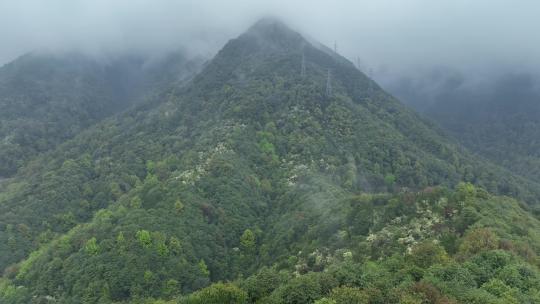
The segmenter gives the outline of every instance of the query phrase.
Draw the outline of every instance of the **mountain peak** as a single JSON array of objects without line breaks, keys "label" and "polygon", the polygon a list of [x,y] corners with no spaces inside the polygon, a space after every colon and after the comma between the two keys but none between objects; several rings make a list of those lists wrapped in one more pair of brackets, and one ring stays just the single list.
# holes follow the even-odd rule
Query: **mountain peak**
[{"label": "mountain peak", "polygon": [[254,39],[259,47],[272,51],[280,50],[285,51],[297,50],[308,42],[297,32],[293,30],[282,21],[279,19],[272,17],[266,17],[258,21],[253,25],[242,35],[238,38],[249,39]]},{"label": "mountain peak", "polygon": [[238,37],[229,41],[214,58],[211,62],[195,80],[200,83],[206,83],[204,90],[208,91],[215,86],[216,82],[245,84],[251,75],[263,75],[278,74],[283,76],[287,75],[293,78],[300,75],[303,68],[308,75],[310,79],[320,85],[323,91],[326,85],[328,76],[328,70],[332,70],[332,82],[337,85],[338,91],[342,89],[354,94],[356,102],[364,99],[374,91],[367,89],[373,85],[367,77],[354,67],[352,63],[317,42],[307,39],[278,19],[272,18],[263,18],[254,24],[245,32]]},{"label": "mountain peak", "polygon": [[[255,23],[246,31],[235,39],[231,39],[218,53],[206,67],[195,79],[196,82],[205,82],[209,86],[207,89],[214,87],[216,81],[229,82],[233,80],[245,80],[247,74],[254,72],[256,68],[269,62],[268,60],[276,60],[276,57],[284,58],[290,55],[296,56],[297,64],[300,55],[310,43],[301,35],[297,32],[291,29],[280,20],[275,18],[263,18]],[[283,68],[290,68],[292,65],[284,65]]]},{"label": "mountain peak", "polygon": [[248,32],[251,31],[262,31],[270,29],[279,29],[287,31],[292,31],[282,20],[276,17],[265,17],[260,19],[251,26],[248,30]]}]

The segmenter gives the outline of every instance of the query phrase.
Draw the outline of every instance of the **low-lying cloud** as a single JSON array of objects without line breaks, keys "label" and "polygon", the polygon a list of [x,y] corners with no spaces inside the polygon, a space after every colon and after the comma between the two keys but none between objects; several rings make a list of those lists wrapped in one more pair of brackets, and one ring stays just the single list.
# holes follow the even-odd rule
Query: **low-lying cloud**
[{"label": "low-lying cloud", "polygon": [[370,1],[354,0],[233,0],[229,1],[211,0],[47,0],[2,0],[0,4],[0,64],[4,64],[22,54],[34,50],[78,50],[98,55],[128,52],[159,53],[183,47],[195,54],[211,56],[229,39],[238,35],[259,18],[268,15],[278,16],[295,28],[328,45],[337,44],[338,52],[361,65],[366,70],[373,70],[374,77],[389,83],[405,76],[414,77],[415,73],[448,67],[470,77],[485,77],[495,73],[536,71],[540,66],[540,40],[536,37],[540,24],[540,2],[531,0],[512,1],[508,0],[437,0],[374,0]]}]

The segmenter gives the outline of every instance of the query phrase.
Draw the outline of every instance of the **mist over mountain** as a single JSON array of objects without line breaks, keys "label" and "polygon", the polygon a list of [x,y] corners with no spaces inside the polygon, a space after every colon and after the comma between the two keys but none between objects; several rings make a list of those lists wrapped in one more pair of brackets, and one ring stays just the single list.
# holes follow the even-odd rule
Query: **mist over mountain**
[{"label": "mist over mountain", "polygon": [[104,0],[74,2],[66,0],[54,0],[46,3],[36,0],[7,1],[0,3],[0,36],[4,41],[0,56],[0,64],[6,63],[27,52],[40,49],[57,50],[72,49],[98,55],[123,53],[136,51],[147,54],[169,52],[183,46],[194,55],[214,55],[230,37],[237,36],[262,16],[271,15],[277,16],[302,33],[313,37],[332,48],[336,42],[339,53],[356,63],[358,58],[366,66],[375,70],[386,69],[394,75],[409,76],[413,71],[447,65],[467,75],[478,75],[491,69],[533,72],[540,66],[540,44],[533,33],[540,26],[536,14],[539,8],[538,2],[526,0],[518,5],[509,5],[506,0],[452,1],[433,2],[428,0],[413,0],[401,3],[392,0],[372,1],[323,0],[309,1],[262,0],[258,1],[235,0],[224,2],[210,0],[192,1],[137,1],[121,0],[113,2]]},{"label": "mist over mountain", "polygon": [[164,88],[145,102],[90,127],[47,154],[41,155],[0,186],[0,266],[5,269],[0,285],[0,300],[6,303],[27,303],[31,301],[70,303],[302,303],[421,303],[426,299],[432,303],[502,303],[510,301],[536,302],[540,277],[538,262],[540,221],[532,212],[540,198],[537,184],[472,155],[433,124],[396,100],[345,58],[318,43],[309,41],[279,20],[266,18],[254,24],[243,34],[229,41],[191,80]]},{"label": "mist over mountain", "polygon": [[0,303],[193,304],[377,304],[540,303],[540,163],[538,41],[534,37],[537,4],[510,5],[503,1],[322,1],[110,1],[25,0],[0,2],[0,62],[6,62],[0,69]]},{"label": "mist over mountain", "polygon": [[137,104],[153,93],[173,85],[177,86],[195,73],[202,64],[202,59],[190,59],[181,52],[172,53],[160,58],[151,59],[138,56],[125,55],[107,60],[97,60],[80,53],[68,52],[59,54],[29,53],[0,68],[0,168],[0,178],[9,177],[33,158],[42,153],[49,151],[97,122]]},{"label": "mist over mountain", "polygon": [[499,72],[477,79],[451,69],[439,69],[406,78],[384,80],[386,88],[402,100],[438,123],[464,145],[478,154],[502,165],[516,173],[536,180],[540,179],[539,139],[538,126],[540,122],[540,78],[537,74],[523,71],[513,72]]}]

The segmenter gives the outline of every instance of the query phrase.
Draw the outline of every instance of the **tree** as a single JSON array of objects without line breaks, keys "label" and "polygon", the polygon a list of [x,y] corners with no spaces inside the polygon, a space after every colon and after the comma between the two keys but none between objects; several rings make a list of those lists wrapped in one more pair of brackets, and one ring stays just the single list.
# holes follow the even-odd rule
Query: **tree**
[{"label": "tree", "polygon": [[462,201],[466,201],[476,196],[477,191],[474,185],[470,183],[466,183],[462,182],[456,186],[456,193],[457,199]]},{"label": "tree", "polygon": [[182,202],[178,199],[175,203],[174,205],[175,211],[179,214],[181,214],[184,208],[184,206]]},{"label": "tree", "polygon": [[423,268],[427,268],[434,264],[443,263],[449,259],[443,247],[434,243],[430,241],[428,241],[415,245],[412,249],[411,253],[408,257],[409,260],[413,262],[417,266]]},{"label": "tree", "polygon": [[489,228],[477,228],[467,232],[459,249],[459,254],[462,256],[471,256],[481,252],[497,249],[499,244],[499,240],[498,236],[493,233]]},{"label": "tree", "polygon": [[282,300],[284,304],[294,304],[313,303],[317,299],[318,299],[322,296],[321,291],[321,287],[315,275],[304,275],[293,279],[283,287],[280,291],[280,295]]},{"label": "tree", "polygon": [[139,242],[144,248],[148,248],[151,246],[152,240],[151,236],[149,231],[145,230],[139,230],[138,232],[137,230],[136,236]]},{"label": "tree", "polygon": [[358,288],[344,286],[342,287],[338,287],[333,289],[330,295],[330,299],[335,300],[335,303],[344,304],[365,304],[369,303],[369,299],[368,295]]},{"label": "tree", "polygon": [[159,232],[156,232],[153,234],[153,238],[156,248],[158,254],[163,257],[168,255],[169,253],[169,249],[166,243],[166,238],[163,234]]},{"label": "tree", "polygon": [[125,234],[121,231],[117,234],[116,243],[120,251],[121,249],[121,251],[125,250],[126,243],[124,235]]},{"label": "tree", "polygon": [[180,303],[185,304],[243,304],[247,303],[247,296],[246,292],[242,290],[235,285],[228,283],[215,283],[208,287],[194,293],[188,297],[181,300]]},{"label": "tree", "polygon": [[93,255],[97,254],[99,250],[99,246],[97,245],[97,241],[95,237],[93,237],[87,241],[85,245],[85,252],[91,255]]},{"label": "tree", "polygon": [[498,297],[502,297],[506,294],[510,294],[513,290],[502,281],[498,279],[493,279],[488,282],[487,282],[482,285],[482,289],[483,289],[494,295]]},{"label": "tree", "polygon": [[248,229],[246,229],[242,235],[240,239],[240,245],[242,250],[247,254],[252,254],[255,252],[256,242],[255,244],[256,239],[255,235],[252,230]]},{"label": "tree", "polygon": [[250,302],[255,302],[260,299],[271,294],[282,282],[280,275],[275,269],[271,268],[263,267],[259,272],[252,276],[246,279],[241,286],[248,294]]},{"label": "tree", "polygon": [[173,279],[170,279],[165,282],[163,289],[163,294],[166,298],[170,299],[179,295],[180,293],[180,285],[178,281]]},{"label": "tree", "polygon": [[129,201],[131,202],[129,204],[131,208],[137,209],[142,207],[142,201],[139,196],[135,196]]},{"label": "tree", "polygon": [[173,236],[169,240],[169,247],[170,251],[174,254],[180,254],[182,248],[181,245],[181,241],[177,238]]},{"label": "tree", "polygon": [[202,259],[201,259],[198,264],[198,267],[201,272],[204,276],[208,276],[210,275],[210,271],[208,269],[206,262]]},{"label": "tree", "polygon": [[456,220],[456,228],[459,233],[463,233],[469,226],[473,224],[480,219],[480,215],[473,206],[465,206],[462,210],[459,216]]},{"label": "tree", "polygon": [[396,181],[396,177],[392,174],[388,174],[384,176],[384,181],[387,187],[389,188],[393,187]]}]

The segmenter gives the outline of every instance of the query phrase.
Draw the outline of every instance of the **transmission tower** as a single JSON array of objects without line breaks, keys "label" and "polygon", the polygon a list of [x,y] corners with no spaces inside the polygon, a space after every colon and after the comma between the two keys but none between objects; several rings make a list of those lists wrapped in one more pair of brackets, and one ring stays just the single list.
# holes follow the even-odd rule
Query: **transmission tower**
[{"label": "transmission tower", "polygon": [[331,75],[330,69],[328,69],[327,77],[326,88],[326,95],[327,97],[331,97],[332,95]]}]

